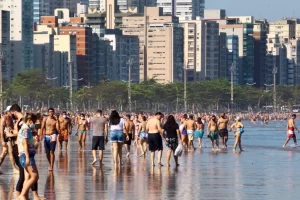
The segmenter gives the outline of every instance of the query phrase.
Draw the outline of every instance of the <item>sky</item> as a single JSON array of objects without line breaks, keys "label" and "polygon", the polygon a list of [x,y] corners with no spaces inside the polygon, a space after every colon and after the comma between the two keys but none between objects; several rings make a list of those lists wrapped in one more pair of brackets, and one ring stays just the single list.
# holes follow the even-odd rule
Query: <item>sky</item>
[{"label": "sky", "polygon": [[300,0],[205,0],[205,5],[206,9],[226,9],[226,16],[254,16],[256,19],[261,18],[267,19],[269,21],[274,21],[280,19],[284,17],[291,17],[300,18],[300,14],[299,10],[300,6]]}]

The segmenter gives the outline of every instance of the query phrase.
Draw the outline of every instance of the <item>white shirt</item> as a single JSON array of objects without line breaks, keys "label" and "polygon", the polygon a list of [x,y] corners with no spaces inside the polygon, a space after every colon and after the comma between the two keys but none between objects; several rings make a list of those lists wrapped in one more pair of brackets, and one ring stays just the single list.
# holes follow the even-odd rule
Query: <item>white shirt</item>
[{"label": "white shirt", "polygon": [[122,117],[120,120],[120,123],[117,125],[110,125],[110,127],[111,131],[116,130],[122,130],[123,132],[123,128],[125,121]]}]

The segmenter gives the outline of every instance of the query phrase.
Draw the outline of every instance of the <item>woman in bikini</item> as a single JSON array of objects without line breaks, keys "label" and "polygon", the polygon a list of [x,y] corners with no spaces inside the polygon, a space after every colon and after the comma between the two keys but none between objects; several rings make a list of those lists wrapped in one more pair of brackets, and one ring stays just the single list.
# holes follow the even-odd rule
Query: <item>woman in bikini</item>
[{"label": "woman in bikini", "polygon": [[230,131],[235,130],[235,132],[234,136],[236,139],[234,146],[234,147],[233,151],[236,152],[236,148],[238,144],[239,146],[240,151],[243,151],[241,143],[241,137],[244,132],[244,126],[241,121],[241,118],[239,117],[237,117],[235,123],[232,124],[231,129]]}]

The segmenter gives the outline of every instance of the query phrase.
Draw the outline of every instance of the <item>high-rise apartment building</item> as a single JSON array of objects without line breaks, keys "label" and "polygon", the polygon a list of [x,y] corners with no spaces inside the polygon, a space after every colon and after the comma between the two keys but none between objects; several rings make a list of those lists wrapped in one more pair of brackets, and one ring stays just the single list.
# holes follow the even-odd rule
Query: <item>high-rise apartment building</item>
[{"label": "high-rise apartment building", "polygon": [[[59,34],[62,35],[75,35],[76,37],[76,48],[77,62],[77,66],[78,74],[80,79],[83,78],[83,79],[84,80],[80,81],[79,85],[88,85],[91,83],[92,79],[92,71],[93,65],[92,60],[92,41],[93,43],[92,34],[92,29],[88,27],[84,27],[80,25],[82,18],[76,18],[75,18],[72,24],[73,25],[63,26],[59,27]],[[74,23],[77,20],[75,19],[79,19],[78,24]],[[71,20],[72,22],[72,17]]]},{"label": "high-rise apartment building", "polygon": [[[214,79],[219,78],[220,68],[219,70],[220,52],[219,26],[216,22],[197,19],[199,20],[195,20],[181,21],[180,22],[184,28],[184,62],[187,69],[187,76],[189,81],[196,80],[194,81],[210,80]],[[196,77],[193,79],[192,77]]]},{"label": "high-rise apartment building", "polygon": [[290,85],[300,85],[300,40],[298,39],[292,39],[285,43],[283,44],[285,45],[287,52],[287,59],[288,63],[287,72],[287,84]]},{"label": "high-rise apartment building", "polygon": [[165,83],[178,81],[182,81],[183,57],[183,30],[179,25],[178,17],[172,16],[164,16],[162,8],[154,7],[145,7],[144,15],[134,15],[123,17],[122,28],[124,35],[138,36],[140,43],[140,81],[142,81],[153,78],[160,83]]},{"label": "high-rise apartment building", "polygon": [[[278,84],[287,85],[288,83],[288,69],[287,54],[287,50],[285,46],[280,42],[280,38],[278,34],[271,33],[267,35],[267,47],[265,69],[265,83],[263,84],[270,85],[274,83],[274,76],[273,72],[275,68],[277,70],[276,79],[276,83]],[[294,82],[294,78],[290,80],[291,85],[295,84]],[[288,65],[292,65],[294,66],[292,62]],[[292,80],[293,83],[291,83]]]},{"label": "high-rise apartment building", "polygon": [[50,0],[33,0],[33,21],[35,24],[39,24],[40,22],[40,17],[43,16],[49,16],[50,14]]},{"label": "high-rise apartment building", "polygon": [[[78,86],[78,78],[81,78],[79,74],[78,73],[77,67],[76,44],[76,36],[74,35],[55,35],[54,38],[54,50],[55,52],[59,52],[62,54],[56,55],[59,58],[55,60],[63,63],[59,65],[54,65],[55,67],[54,72],[55,70],[55,76],[59,78],[56,79],[57,84],[61,85],[70,86],[69,84],[70,80],[69,73],[70,65],[72,69],[72,79],[73,77],[72,85],[75,90]],[[67,62],[69,63],[65,63],[65,59],[67,55]]]},{"label": "high-rise apartment building", "polygon": [[12,72],[12,76],[13,76],[22,71],[28,70],[33,68],[33,8],[33,0],[16,0],[12,1],[0,1],[0,7],[4,10],[10,11],[10,38],[11,50],[10,61]]},{"label": "high-rise apartment building", "polygon": [[122,32],[115,30],[108,30],[106,34],[104,35],[104,39],[110,41],[110,46],[112,46],[113,65],[112,65],[111,69],[108,69],[108,78],[111,80],[125,81],[129,81],[129,76],[131,77],[130,80],[137,83],[140,81],[139,75],[139,40],[137,36],[122,35]]},{"label": "high-rise apartment building", "polygon": [[[239,64],[239,40],[238,36],[234,35],[230,35],[228,36],[227,37],[227,43],[228,53],[227,58],[226,75],[228,80],[231,81],[231,73],[233,73],[233,81],[234,85],[239,85],[240,83],[241,74]],[[233,72],[232,70],[233,68]]]},{"label": "high-rise apartment building", "polygon": [[253,28],[253,24],[249,23],[250,24],[220,24],[220,32],[225,32],[228,36],[233,35],[238,36],[239,40],[239,64],[238,66],[242,69],[234,69],[239,71],[242,76],[240,80],[240,84],[253,84],[254,82],[254,47]]},{"label": "high-rise apartment building", "polygon": [[228,72],[227,63],[228,50],[227,45],[227,37],[226,33],[220,33],[219,36],[219,78],[227,78],[227,70]]},{"label": "high-rise apartment building", "polygon": [[10,46],[10,11],[0,10],[0,50],[3,56],[2,59],[1,63],[2,71],[1,70],[3,80],[11,81],[12,67],[11,69],[10,62],[10,53],[11,55]]},{"label": "high-rise apartment building", "polygon": [[205,1],[206,0],[157,0],[157,7],[162,7],[164,15],[176,15],[181,20],[193,20],[197,18],[195,17],[204,17]]},{"label": "high-rise apartment building", "polygon": [[269,33],[272,34],[277,34],[281,43],[286,42],[290,39],[294,39],[296,35],[296,21],[292,19],[281,19],[283,20],[278,20],[269,24]]},{"label": "high-rise apartment building", "polygon": [[266,49],[267,45],[266,44],[267,40],[268,26],[268,22],[265,20],[255,20],[253,29],[254,45],[254,83],[255,81],[257,87],[262,88],[264,87],[265,75],[266,69],[265,69]]}]

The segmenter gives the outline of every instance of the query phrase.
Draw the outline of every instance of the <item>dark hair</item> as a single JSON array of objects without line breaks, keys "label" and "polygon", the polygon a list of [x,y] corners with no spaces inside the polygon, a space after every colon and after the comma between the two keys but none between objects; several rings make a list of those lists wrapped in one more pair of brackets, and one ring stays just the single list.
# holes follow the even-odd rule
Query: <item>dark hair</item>
[{"label": "dark hair", "polygon": [[190,114],[192,115],[189,115],[189,119],[194,119],[194,115]]},{"label": "dark hair", "polygon": [[50,108],[49,107],[48,112],[51,111],[55,112],[53,111],[55,111],[54,108]]},{"label": "dark hair", "polygon": [[126,117],[130,119],[131,117],[131,115],[130,114],[126,114]]},{"label": "dark hair", "polygon": [[86,114],[82,113],[79,115],[85,117],[85,115]]},{"label": "dark hair", "polygon": [[109,116],[109,121],[111,125],[118,125],[120,122],[121,117],[120,117],[119,113],[115,110],[114,109],[111,113],[110,118]]},{"label": "dark hair", "polygon": [[296,118],[296,114],[292,114],[292,117]]},{"label": "dark hair", "polygon": [[187,114],[184,114],[183,117],[185,120],[187,118]]},{"label": "dark hair", "polygon": [[67,114],[67,112],[65,111],[63,111],[62,114]]},{"label": "dark hair", "polygon": [[165,126],[170,127],[176,125],[176,123],[175,119],[173,115],[169,115],[165,124]]},{"label": "dark hair", "polygon": [[34,124],[37,120],[37,116],[32,113],[26,113],[24,119],[25,124],[27,122],[29,121],[27,120],[32,120]]},{"label": "dark hair", "polygon": [[103,111],[102,113],[102,109],[101,111],[100,109],[96,111],[96,114],[98,114],[102,115]]},{"label": "dark hair", "polygon": [[145,121],[147,121],[147,117],[146,116],[142,116],[142,120]]},{"label": "dark hair", "polygon": [[41,113],[38,113],[36,114],[37,120],[41,120],[42,118],[42,117]]},{"label": "dark hair", "polygon": [[15,112],[21,112],[21,109],[19,105],[17,104],[13,104],[10,109],[10,111]]},{"label": "dark hair", "polygon": [[197,118],[197,123],[200,124],[204,124],[202,122],[202,118],[200,117]]},{"label": "dark hair", "polygon": [[164,115],[160,112],[156,112],[155,115],[155,116],[159,115],[162,116]]}]

